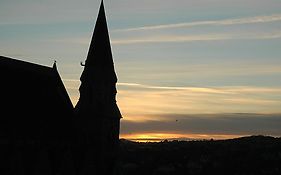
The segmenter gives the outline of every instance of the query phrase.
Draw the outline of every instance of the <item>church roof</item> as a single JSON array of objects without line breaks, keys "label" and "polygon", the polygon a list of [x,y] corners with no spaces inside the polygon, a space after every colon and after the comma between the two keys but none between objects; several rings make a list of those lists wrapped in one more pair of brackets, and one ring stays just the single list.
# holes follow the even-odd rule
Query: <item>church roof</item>
[{"label": "church roof", "polygon": [[[56,63],[54,63],[53,67],[49,67],[23,61],[11,58],[0,56],[0,82],[1,80],[0,92],[1,100],[0,98],[1,114],[0,121],[2,128],[8,126],[13,128],[6,128],[7,130],[14,129],[19,133],[23,135],[49,134],[62,133],[59,132],[65,123],[67,118],[70,121],[71,114],[73,107],[66,90],[56,68]],[[6,114],[8,115],[1,115]]]},{"label": "church roof", "polygon": [[28,72],[32,72],[37,73],[43,75],[49,75],[49,76],[53,74],[52,67],[49,67],[41,65],[28,62],[12,58],[4,57],[5,56],[0,56],[0,66],[9,68],[11,69],[24,71]]}]

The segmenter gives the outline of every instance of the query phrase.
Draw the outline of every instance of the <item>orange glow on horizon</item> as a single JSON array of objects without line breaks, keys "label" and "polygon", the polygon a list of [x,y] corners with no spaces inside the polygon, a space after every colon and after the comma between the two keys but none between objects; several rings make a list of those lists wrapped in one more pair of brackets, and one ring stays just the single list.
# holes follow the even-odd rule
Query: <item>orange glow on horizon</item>
[{"label": "orange glow on horizon", "polygon": [[235,135],[215,134],[192,134],[172,133],[137,133],[135,134],[121,134],[120,137],[121,138],[134,141],[141,142],[157,142],[165,140],[208,140],[213,139],[217,140],[226,139],[230,139],[240,137],[243,135]]}]

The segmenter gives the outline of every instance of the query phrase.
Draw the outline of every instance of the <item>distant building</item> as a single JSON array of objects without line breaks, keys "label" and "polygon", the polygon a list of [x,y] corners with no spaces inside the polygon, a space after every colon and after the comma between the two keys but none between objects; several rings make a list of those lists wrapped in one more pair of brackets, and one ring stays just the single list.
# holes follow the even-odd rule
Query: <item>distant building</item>
[{"label": "distant building", "polygon": [[88,54],[81,77],[80,96],[78,103],[74,108],[72,104],[57,70],[56,63],[52,67],[48,67],[18,60],[11,58],[0,56],[0,144],[0,159],[2,163],[0,166],[0,175],[8,174],[19,175],[62,174],[73,175],[100,174],[109,175],[117,173],[117,165],[119,138],[119,130],[121,114],[115,100],[117,77],[115,73],[103,2],[102,1]]}]

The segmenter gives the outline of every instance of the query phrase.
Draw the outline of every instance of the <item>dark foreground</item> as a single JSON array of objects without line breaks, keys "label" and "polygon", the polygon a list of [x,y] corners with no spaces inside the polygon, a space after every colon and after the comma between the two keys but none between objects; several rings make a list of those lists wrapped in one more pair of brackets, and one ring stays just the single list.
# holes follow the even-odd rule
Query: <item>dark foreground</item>
[{"label": "dark foreground", "polygon": [[221,175],[274,175],[281,174],[281,138],[277,138],[261,136],[253,136],[247,137],[227,140],[213,141],[166,141],[158,143],[138,143],[125,140],[121,140],[120,149],[120,174],[125,175],[206,175],[210,174]]}]

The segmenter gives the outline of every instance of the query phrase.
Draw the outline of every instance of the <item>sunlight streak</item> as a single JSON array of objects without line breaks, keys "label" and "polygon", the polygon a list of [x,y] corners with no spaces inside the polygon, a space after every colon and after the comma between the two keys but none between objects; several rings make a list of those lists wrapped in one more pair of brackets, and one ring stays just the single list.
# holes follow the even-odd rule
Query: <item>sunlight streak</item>
[{"label": "sunlight streak", "polygon": [[121,134],[120,138],[134,141],[139,142],[158,142],[166,140],[183,140],[187,141],[196,140],[205,140],[216,139],[214,140],[228,139],[240,137],[243,135],[228,135],[222,134],[218,135],[210,134],[192,134],[172,133],[135,133],[133,134]]}]

